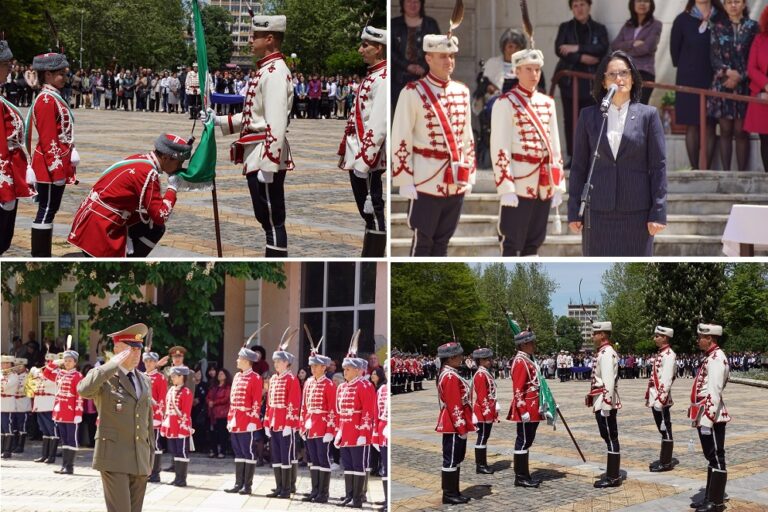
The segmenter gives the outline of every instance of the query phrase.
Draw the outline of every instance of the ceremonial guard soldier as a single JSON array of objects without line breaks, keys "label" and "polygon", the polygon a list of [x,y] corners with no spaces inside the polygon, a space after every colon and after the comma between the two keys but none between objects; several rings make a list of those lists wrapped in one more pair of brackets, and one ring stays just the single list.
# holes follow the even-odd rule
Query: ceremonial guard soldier
[{"label": "ceremonial guard soldier", "polygon": [[361,35],[362,42],[358,50],[364,61],[368,66],[368,72],[360,84],[355,99],[354,107],[350,115],[339,152],[340,158],[339,168],[349,171],[352,189],[359,212],[366,224],[362,257],[384,257],[387,238],[386,234],[385,205],[383,194],[382,176],[387,167],[386,149],[388,84],[386,55],[387,51],[387,31],[366,26]]},{"label": "ceremonial guard soldier", "polygon": [[[55,463],[56,455],[59,439],[52,416],[56,391],[56,383],[43,376],[43,372],[41,368],[34,367],[29,371],[34,383],[34,394],[32,411],[36,415],[38,426],[42,434],[42,449],[41,456],[33,461],[40,463]],[[53,361],[57,355],[50,353],[45,353],[45,362]]]},{"label": "ceremonial guard soldier", "polygon": [[27,369],[27,358],[16,358],[14,363],[17,373],[18,383],[16,393],[16,397],[15,410],[12,414],[11,420],[13,435],[13,453],[23,453],[24,451],[26,436],[26,427],[29,414],[32,408],[32,402],[31,397],[26,394],[30,390],[28,382],[30,375]]},{"label": "ceremonial guard soldier", "polygon": [[230,440],[235,456],[235,465],[236,481],[234,487],[224,490],[229,493],[251,494],[253,478],[257,461],[255,449],[256,442],[261,440],[263,427],[260,415],[263,387],[262,377],[252,369],[252,363],[258,360],[258,353],[243,346],[238,353],[237,364],[238,372],[234,377],[231,388],[229,410],[227,416],[227,428],[230,433]]},{"label": "ceremonial guard soldier", "polygon": [[150,340],[145,348],[145,352],[143,356],[143,360],[146,370],[145,375],[150,379],[151,385],[152,411],[154,434],[154,453],[155,455],[152,470],[147,482],[160,483],[160,472],[162,457],[162,449],[160,449],[160,433],[164,412],[166,408],[165,400],[167,395],[168,385],[164,375],[157,369],[159,360],[159,354],[149,351],[150,347]]},{"label": "ceremonial guard soldier", "polygon": [[60,96],[60,90],[65,86],[69,64],[64,54],[48,53],[33,57],[32,67],[38,74],[42,86],[27,115],[27,150],[31,148],[32,126],[34,125],[38,133],[38,140],[32,159],[32,167],[34,172],[39,201],[37,214],[32,224],[31,239],[31,256],[36,257],[51,257],[53,222],[61,203],[66,184],[76,184],[76,168],[79,163],[79,156],[74,144],[74,118],[67,101]]},{"label": "ceremonial guard soldier", "polygon": [[54,472],[61,474],[73,474],[74,461],[79,447],[78,432],[78,427],[82,420],[83,409],[82,401],[77,388],[83,377],[76,367],[79,356],[78,352],[68,348],[63,354],[61,358],[48,362],[43,371],[44,377],[56,383],[57,389],[54,401],[53,418],[62,444],[62,468]]},{"label": "ceremonial guard soldier", "polygon": [[[27,185],[27,171],[31,163],[25,143],[25,132],[24,119],[19,109],[0,94],[0,256],[10,247],[13,236],[18,203],[18,199],[33,195],[33,190]],[[0,39],[0,82],[5,85],[13,57],[12,53],[6,41]]]},{"label": "ceremonial guard soldier", "polygon": [[654,332],[654,342],[658,348],[658,352],[653,362],[646,392],[646,406],[651,408],[656,425],[662,438],[659,460],[652,462],[649,466],[650,472],[661,472],[673,469],[678,461],[672,457],[674,444],[672,430],[670,411],[673,404],[671,393],[671,388],[676,376],[676,355],[670,345],[670,341],[674,335],[674,329],[657,325]]},{"label": "ceremonial guard soldier", "polygon": [[247,179],[255,215],[266,234],[266,257],[287,257],[288,253],[285,223],[286,214],[284,186],[287,171],[295,169],[286,135],[293,99],[293,87],[291,73],[280,50],[286,28],[286,16],[252,16],[252,30],[251,45],[254,55],[258,59],[256,75],[249,81],[242,113],[226,116],[216,116],[213,110],[209,109],[203,118],[204,122],[213,117],[215,126],[220,126],[224,135],[239,133],[240,138],[232,144],[230,156],[233,164],[243,164],[243,173]]},{"label": "ceremonial guard soldier", "polygon": [[[387,505],[388,487],[388,482],[389,478],[388,471],[388,446],[390,434],[389,419],[389,382],[380,385],[377,391],[377,417],[373,440],[374,447],[379,450],[380,454],[381,468],[380,473],[382,478],[382,482],[384,494],[384,504]],[[386,360],[382,368],[387,368]]]},{"label": "ceremonial guard soldier", "polygon": [[538,488],[541,482],[531,477],[529,466],[529,448],[533,444],[538,426],[541,419],[540,409],[538,368],[533,358],[536,338],[535,334],[529,330],[525,330],[516,335],[514,339],[518,351],[511,365],[510,373],[512,382],[513,396],[507,419],[517,423],[517,434],[514,455],[515,486],[530,488]]},{"label": "ceremonial guard soldier", "polygon": [[704,456],[708,462],[708,470],[706,496],[702,501],[692,503],[691,507],[696,509],[696,512],[717,512],[725,510],[724,500],[727,475],[725,456],[725,436],[726,424],[731,418],[725,406],[722,395],[729,377],[730,370],[727,358],[718,344],[723,333],[723,326],[711,324],[699,324],[697,328],[698,346],[706,355],[698,370],[692,386],[689,414],[693,427],[697,428]]},{"label": "ceremonial guard soldier", "polygon": [[172,385],[168,390],[165,403],[166,407],[161,427],[161,435],[167,439],[168,450],[174,457],[175,480],[170,484],[184,488],[187,484],[186,480],[189,461],[190,443],[192,432],[191,413],[193,398],[192,392],[185,385],[190,372],[187,366],[173,366],[170,371]]},{"label": "ceremonial guard soldier", "polygon": [[610,341],[612,326],[611,322],[592,322],[593,340],[596,351],[592,375],[590,392],[586,395],[585,404],[593,409],[600,433],[607,446],[607,468],[605,476],[593,484],[595,488],[617,487],[621,485],[622,480],[620,472],[620,448],[618,436],[617,411],[621,408],[621,404],[618,392],[618,356]]},{"label": "ceremonial guard soldier", "polygon": [[443,455],[442,470],[442,503],[447,504],[466,504],[471,498],[462,495],[459,490],[460,472],[460,465],[466,455],[467,434],[475,430],[472,420],[471,391],[471,383],[463,379],[457,371],[463,361],[463,350],[460,344],[456,341],[438,346],[438,356],[441,361],[441,368],[437,380],[437,387],[440,411],[435,431],[442,434],[442,451]]},{"label": "ceremonial guard soldier", "polygon": [[391,379],[391,394],[395,395],[400,393],[399,380],[399,366],[400,364],[399,351],[393,347],[392,354],[389,360],[389,368]]},{"label": "ceremonial guard soldier", "polygon": [[556,359],[557,363],[557,369],[559,378],[561,383],[565,382],[566,378],[567,370],[567,365],[566,354],[565,350],[561,350]]},{"label": "ceremonial guard soldier", "polygon": [[544,63],[542,51],[534,49],[524,49],[513,54],[512,61],[519,83],[495,102],[492,110],[490,148],[497,190],[501,196],[498,227],[502,256],[535,256],[545,239],[550,207],[555,208],[561,204],[565,185],[554,99],[538,91],[537,87]]},{"label": "ceremonial guard soldier", "polygon": [[418,391],[423,390],[423,385],[424,371],[422,357],[423,356],[417,355],[414,358],[414,369],[415,373],[414,380],[414,390]]},{"label": "ceremonial guard soldier", "polygon": [[323,341],[323,338],[315,345],[305,325],[311,349],[308,362],[311,373],[304,385],[301,410],[301,435],[306,441],[312,487],[310,494],[301,501],[321,503],[327,503],[329,496],[329,490],[331,475],[331,461],[330,446],[336,432],[337,423],[336,404],[336,387],[333,381],[326,376],[326,371],[332,360],[328,357],[317,353]]},{"label": "ceremonial guard soldier", "polygon": [[[181,168],[182,162],[190,157],[191,145],[185,140],[173,134],[161,134],[154,143],[154,151],[130,156],[108,168],[97,181],[76,212],[68,239],[69,243],[81,249],[86,255],[94,257],[147,257],[165,232],[165,225],[171,214],[177,198],[178,178],[176,174]],[[167,190],[162,193],[159,181],[162,172],[169,174]]]},{"label": "ceremonial guard soldier", "polygon": [[197,62],[193,62],[191,70],[187,72],[185,83],[185,90],[187,101],[187,105],[189,109],[189,119],[196,119],[200,108],[201,101],[200,92],[200,88]]},{"label": "ceremonial guard soldier", "polygon": [[264,424],[265,431],[271,440],[271,460],[276,483],[276,489],[266,496],[288,499],[295,488],[297,465],[293,463],[295,456],[295,439],[294,435],[300,427],[301,389],[298,379],[291,371],[291,366],[295,359],[294,355],[286,350],[298,330],[290,333],[290,327],[284,331],[277,351],[273,352],[272,357],[276,374],[270,378]]},{"label": "ceremonial guard soldier", "polygon": [[454,70],[456,54],[459,50],[457,37],[431,34],[423,37],[423,46],[429,71],[424,78],[407,84],[400,94],[392,125],[392,150],[393,184],[399,187],[400,195],[410,200],[408,225],[414,232],[410,256],[446,256],[449,242],[457,227],[465,194],[470,192],[475,180],[475,150],[471,122],[470,93],[465,84],[451,80],[450,76]]},{"label": "ceremonial guard soldier", "polygon": [[479,348],[472,353],[472,358],[477,362],[477,370],[473,378],[473,391],[474,395],[473,406],[473,422],[477,430],[477,439],[475,447],[476,473],[481,474],[493,474],[494,470],[489,467],[487,461],[487,444],[491,431],[494,422],[498,422],[498,415],[499,407],[496,400],[496,384],[493,376],[488,370],[493,365],[493,351],[488,348]]},{"label": "ceremonial guard soldier", "polygon": [[336,447],[340,449],[341,460],[344,471],[346,493],[340,505],[361,508],[365,495],[366,476],[370,447],[372,443],[376,417],[376,392],[369,380],[363,378],[367,364],[366,360],[357,357],[358,342],[361,330],[357,330],[352,338],[348,352],[342,363],[345,382],[339,385],[336,395],[336,408],[338,412],[338,428],[334,442]]},{"label": "ceremonial guard soldier", "polygon": [[107,362],[92,369],[78,385],[78,391],[83,397],[93,399],[99,417],[92,468],[100,472],[107,512],[141,512],[148,477],[151,473],[155,448],[153,432],[152,385],[150,378],[137,370],[144,338],[148,331],[146,325],[140,323],[108,335],[114,343],[114,355]]},{"label": "ceremonial guard soldier", "polygon": [[18,385],[18,376],[14,370],[14,363],[15,359],[13,355],[2,355],[0,358],[2,365],[2,376],[0,392],[0,408],[2,443],[2,459],[10,458],[12,452],[11,448],[13,435],[12,431],[11,416],[15,410],[16,404],[15,398]]}]

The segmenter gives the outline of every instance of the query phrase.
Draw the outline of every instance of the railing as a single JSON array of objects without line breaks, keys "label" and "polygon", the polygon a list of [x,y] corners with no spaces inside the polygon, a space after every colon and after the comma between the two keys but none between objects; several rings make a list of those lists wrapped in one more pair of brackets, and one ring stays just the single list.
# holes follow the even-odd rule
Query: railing
[{"label": "railing", "polygon": [[[699,114],[700,120],[706,120],[706,97],[716,97],[749,103],[768,105],[768,99],[761,99],[749,96],[714,91],[706,89],[662,83],[644,81],[642,86],[648,88],[670,90],[680,93],[694,94],[699,96]],[[550,86],[549,95],[554,97],[555,89],[560,79],[564,77],[580,78],[594,80],[594,74],[584,72],[561,70],[553,76]],[[707,122],[700,122],[699,166],[699,170],[707,168]],[[575,99],[573,103],[573,120],[572,133],[575,134],[578,120],[579,108],[578,96],[579,90],[579,80],[572,80],[572,97]]]}]

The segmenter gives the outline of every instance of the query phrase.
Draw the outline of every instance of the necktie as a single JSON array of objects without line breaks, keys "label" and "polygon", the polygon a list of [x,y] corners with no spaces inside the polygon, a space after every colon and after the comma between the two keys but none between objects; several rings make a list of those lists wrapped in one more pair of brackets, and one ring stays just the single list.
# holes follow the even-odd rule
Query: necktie
[{"label": "necktie", "polygon": [[134,375],[132,371],[127,373],[128,378],[132,385],[138,398],[140,395],[140,389],[138,388],[136,383],[134,379]]}]

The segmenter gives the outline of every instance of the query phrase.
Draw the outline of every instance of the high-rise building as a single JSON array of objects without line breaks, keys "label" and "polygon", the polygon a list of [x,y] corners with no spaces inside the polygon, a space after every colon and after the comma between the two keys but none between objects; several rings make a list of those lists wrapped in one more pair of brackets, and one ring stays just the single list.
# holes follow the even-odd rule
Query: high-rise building
[{"label": "high-rise building", "polygon": [[[233,18],[230,28],[231,37],[234,47],[234,51],[232,57],[232,62],[239,65],[248,65],[252,62],[249,44],[250,30],[251,22],[247,4],[245,0],[207,0],[205,3],[212,6],[218,6],[227,10],[232,14]],[[252,6],[256,3],[252,1]]]},{"label": "high-rise building", "polygon": [[583,340],[588,343],[591,339],[592,333],[592,328],[590,318],[596,319],[597,317],[599,309],[599,305],[595,304],[568,304],[567,315],[568,317],[577,319],[580,323],[580,330]]}]

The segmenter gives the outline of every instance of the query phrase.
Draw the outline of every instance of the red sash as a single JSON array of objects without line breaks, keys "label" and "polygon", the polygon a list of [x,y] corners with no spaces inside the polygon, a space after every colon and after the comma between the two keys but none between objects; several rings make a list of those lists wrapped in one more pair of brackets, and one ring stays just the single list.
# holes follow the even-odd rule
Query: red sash
[{"label": "red sash", "polygon": [[[364,131],[364,126],[362,118],[362,110],[360,107],[360,100],[361,94],[357,94],[355,101],[355,124],[356,132],[361,148],[361,156],[362,158],[363,142],[365,134]],[[376,79],[372,77],[373,73],[386,66],[386,61],[383,62],[372,68],[368,76],[364,79],[359,88],[362,89],[363,85],[368,81],[372,82]],[[376,155],[373,162],[370,166],[372,168],[378,165],[379,160],[381,156],[381,149]]]},{"label": "red sash", "polygon": [[[523,109],[530,119],[535,128],[544,142],[546,146],[548,154],[548,161],[547,170],[549,182],[548,185],[553,188],[555,185],[552,174],[552,166],[554,163],[554,157],[550,140],[541,120],[529,104],[518,91],[513,88],[507,96],[510,102],[519,106]],[[512,99],[514,97],[516,101]]]},{"label": "red sash", "polygon": [[[458,145],[455,132],[453,130],[447,114],[427,83],[422,79],[415,83],[420,87],[438,120],[443,135],[448,147],[451,164],[459,164],[463,162],[458,149]],[[451,165],[444,175],[444,183],[449,184],[455,184]]]}]

